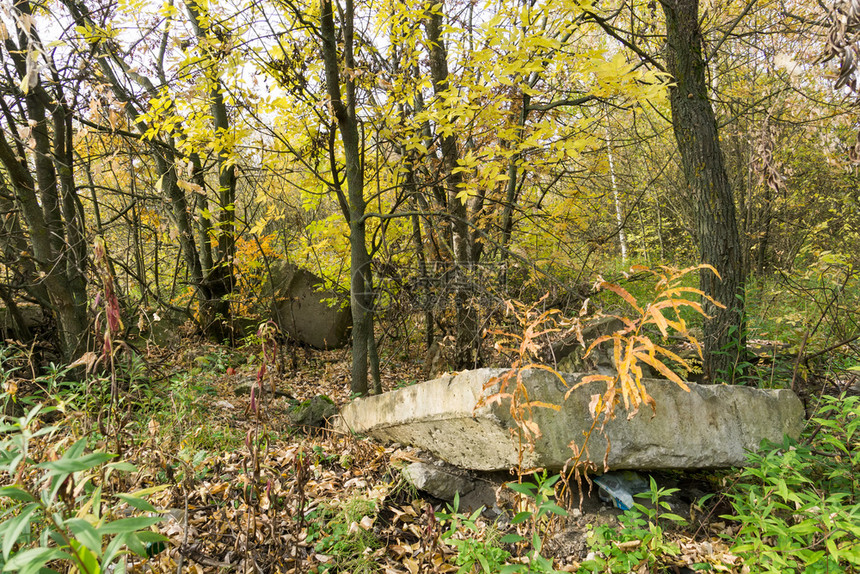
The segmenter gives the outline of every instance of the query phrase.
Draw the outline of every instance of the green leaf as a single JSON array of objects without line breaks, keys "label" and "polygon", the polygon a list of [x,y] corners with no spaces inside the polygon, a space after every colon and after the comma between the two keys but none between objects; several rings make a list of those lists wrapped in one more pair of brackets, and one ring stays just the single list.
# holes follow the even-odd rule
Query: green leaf
[{"label": "green leaf", "polygon": [[158,512],[158,509],[144,499],[128,494],[117,494],[116,497],[124,501],[136,509],[148,512]]},{"label": "green leaf", "polygon": [[658,516],[662,519],[667,519],[677,523],[682,523],[687,521],[684,518],[676,514],[672,513],[662,513]]},{"label": "green leaf", "polygon": [[138,467],[126,461],[117,461],[119,462],[110,463],[106,465],[108,468],[117,470],[125,472],[138,472]]},{"label": "green leaf", "polygon": [[[32,439],[43,435],[53,433],[59,428],[55,426],[47,426],[49,427],[44,427],[36,431],[32,435]],[[50,409],[53,410],[55,409]]]},{"label": "green leaf", "polygon": [[511,522],[511,524],[519,524],[531,518],[533,513],[529,511],[524,511],[516,514],[516,515]]},{"label": "green leaf", "polygon": [[136,535],[142,542],[150,544],[161,542],[165,542],[169,540],[167,537],[162,534],[148,530],[144,530],[136,533]]},{"label": "green leaf", "polygon": [[97,466],[115,457],[115,454],[101,453],[96,453],[82,456],[78,458],[68,458],[65,456],[61,459],[57,461],[51,461],[39,464],[37,467],[49,470],[49,476],[60,474],[69,474],[89,469]]},{"label": "green leaf", "polygon": [[561,477],[560,473],[549,477],[544,481],[542,486],[546,489],[547,489],[551,488]]},{"label": "green leaf", "polygon": [[31,494],[24,490],[14,486],[6,486],[1,488],[0,489],[0,497],[4,497],[28,502],[36,500]]},{"label": "green leaf", "polygon": [[547,502],[540,505],[540,512],[550,512],[559,516],[567,516],[567,511],[563,508],[552,502]]},{"label": "green leaf", "polygon": [[534,494],[535,486],[529,483],[522,483],[510,482],[505,485],[512,490],[525,496],[532,498],[534,498]]},{"label": "green leaf", "polygon": [[101,554],[102,546],[102,538],[93,526],[85,520],[80,518],[71,518],[66,521],[66,525],[78,541],[95,553]]},{"label": "green leaf", "polygon": [[71,540],[71,545],[75,552],[80,571],[90,574],[101,574],[101,567],[97,557],[90,548],[87,547],[78,540]]},{"label": "green leaf", "polygon": [[10,571],[20,570],[26,568],[29,570],[37,570],[49,561],[58,560],[69,560],[73,558],[67,553],[57,548],[49,548],[39,547],[18,552],[7,561],[4,567],[4,571]]},{"label": "green leaf", "polygon": [[505,535],[500,538],[500,542],[506,544],[515,544],[527,540],[527,538],[521,535],[513,533],[510,533]]},{"label": "green leaf", "polygon": [[107,545],[102,555],[102,564],[105,569],[108,569],[116,557],[124,554],[122,548],[125,544],[130,534],[120,534],[113,538]]},{"label": "green leaf", "polygon": [[777,491],[781,498],[785,501],[788,497],[788,488],[786,483],[784,479],[781,478],[777,480]]},{"label": "green leaf", "polygon": [[818,551],[811,551],[801,557],[804,562],[804,566],[809,566],[817,562],[827,554],[822,550]]},{"label": "green leaf", "polygon": [[831,538],[828,538],[825,542],[826,547],[829,552],[832,556],[838,560],[840,555],[840,552],[836,545],[835,541]]},{"label": "green leaf", "polygon": [[5,531],[2,547],[3,560],[8,561],[12,549],[17,542],[24,529],[28,527],[30,523],[30,518],[40,507],[38,503],[33,502],[24,508],[19,515],[11,519],[7,522],[6,533]]},{"label": "green leaf", "polygon": [[24,458],[24,452],[20,452],[12,457],[6,465],[6,469],[9,475],[16,475],[17,467],[21,462]]},{"label": "green leaf", "polygon": [[164,517],[135,517],[120,519],[104,525],[96,530],[102,535],[130,533],[147,528],[164,520]]},{"label": "green leaf", "polygon": [[133,533],[129,534],[126,540],[126,544],[129,550],[135,554],[142,557],[146,556],[146,549],[144,545],[140,539]]},{"label": "green leaf", "polygon": [[798,524],[790,526],[789,529],[793,534],[801,536],[806,536],[820,532],[820,528],[818,525],[818,521],[810,518],[804,520]]},{"label": "green leaf", "polygon": [[141,498],[167,489],[170,486],[166,484],[161,484],[163,485],[159,485],[138,490],[131,493],[130,494],[135,497]]}]

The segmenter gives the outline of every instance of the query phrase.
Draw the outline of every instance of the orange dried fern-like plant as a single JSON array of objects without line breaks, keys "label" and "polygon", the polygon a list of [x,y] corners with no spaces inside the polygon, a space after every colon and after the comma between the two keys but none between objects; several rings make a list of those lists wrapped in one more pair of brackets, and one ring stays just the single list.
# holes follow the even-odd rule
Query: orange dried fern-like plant
[{"label": "orange dried fern-like plant", "polygon": [[523,473],[522,458],[524,447],[533,448],[536,440],[542,435],[539,426],[534,420],[533,413],[534,408],[544,408],[559,411],[560,405],[532,399],[523,381],[523,375],[527,370],[538,369],[547,371],[553,374],[567,387],[566,381],[554,368],[538,362],[543,339],[550,334],[561,331],[559,324],[560,311],[556,309],[540,310],[548,294],[534,304],[528,305],[515,301],[505,301],[507,312],[515,317],[522,331],[522,335],[498,330],[489,333],[498,337],[494,347],[499,353],[512,357],[510,369],[501,375],[492,378],[485,383],[483,390],[485,394],[476,404],[475,409],[487,405],[500,404],[504,401],[509,401],[510,414],[517,427],[511,431],[518,432],[519,448],[519,472]]},{"label": "orange dried fern-like plant", "polygon": [[587,348],[586,357],[605,342],[612,342],[612,360],[616,373],[612,375],[597,374],[584,377],[580,382],[569,390],[565,398],[578,387],[593,382],[606,382],[606,389],[602,394],[593,396],[590,406],[591,415],[595,420],[602,415],[604,422],[615,417],[615,407],[622,402],[630,420],[643,404],[655,409],[656,403],[648,393],[643,383],[643,364],[647,365],[688,392],[690,387],[663,361],[670,359],[688,371],[692,368],[688,361],[672,351],[653,342],[643,329],[649,325],[654,325],[664,338],[668,337],[670,328],[689,342],[701,359],[702,349],[700,344],[690,331],[681,311],[685,306],[704,316],[708,317],[700,302],[687,298],[688,294],[698,296],[723,309],[723,306],[699,289],[682,285],[682,281],[687,274],[704,268],[710,270],[719,277],[716,269],[706,263],[697,266],[681,269],[665,266],[654,269],[638,266],[631,268],[632,272],[652,274],[657,280],[653,301],[642,307],[631,294],[621,286],[599,279],[595,287],[613,292],[626,301],[640,316],[633,318],[611,315],[623,323],[625,327],[611,334],[599,337]]},{"label": "orange dried fern-like plant", "polygon": [[615,417],[615,407],[622,402],[630,420],[637,414],[641,405],[649,405],[656,416],[656,402],[648,393],[643,381],[643,362],[688,392],[690,388],[663,360],[670,359],[689,372],[692,368],[688,361],[674,352],[653,342],[644,328],[653,324],[664,338],[668,337],[670,329],[675,331],[690,343],[701,359],[702,347],[690,331],[681,313],[681,308],[688,307],[703,316],[708,317],[700,302],[686,298],[690,295],[698,296],[719,307],[723,306],[700,290],[682,285],[683,277],[704,267],[719,275],[712,266],[704,264],[683,269],[664,266],[654,269],[638,266],[631,267],[632,272],[649,274],[657,279],[654,296],[650,303],[643,306],[622,286],[599,279],[596,285],[597,289],[608,290],[623,298],[638,314],[636,318],[608,314],[623,323],[624,327],[609,335],[600,336],[591,343],[585,354],[586,358],[603,343],[612,342],[612,360],[615,371],[613,375],[596,374],[585,376],[565,394],[565,401],[574,390],[593,382],[605,382],[605,392],[592,395],[588,406],[593,425],[585,433],[581,444],[574,440],[569,443],[573,455],[566,466],[564,473],[575,479],[580,488],[580,505],[582,501],[582,478],[590,482],[587,474],[595,469],[588,450],[589,439],[596,430],[607,440],[603,460],[604,473],[609,470],[608,461],[611,444],[605,430],[606,423]]}]

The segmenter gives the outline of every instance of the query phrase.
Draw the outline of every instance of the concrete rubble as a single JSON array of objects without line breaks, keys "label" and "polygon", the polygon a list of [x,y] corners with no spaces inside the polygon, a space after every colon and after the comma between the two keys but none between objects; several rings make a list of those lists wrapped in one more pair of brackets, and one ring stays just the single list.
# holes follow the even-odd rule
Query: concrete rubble
[{"label": "concrete rubble", "polygon": [[336,302],[343,297],[332,291],[318,289],[324,281],[312,273],[283,260],[272,268],[272,280],[274,287],[274,301],[272,309],[272,316],[280,329],[294,339],[319,349],[331,349],[343,347],[349,341],[349,328],[351,324],[351,312],[349,307],[340,305]]},{"label": "concrete rubble", "polygon": [[[457,467],[482,471],[507,470],[521,463],[524,468],[562,469],[572,455],[571,440],[581,446],[592,422],[588,406],[592,396],[605,390],[604,383],[588,383],[563,400],[568,388],[580,381],[584,374],[564,374],[566,386],[552,373],[542,370],[527,370],[522,376],[531,400],[560,405],[560,411],[544,408],[533,408],[533,419],[542,431],[533,449],[525,448],[520,461],[520,442],[508,401],[475,407],[479,400],[496,391],[488,382],[506,371],[498,369],[481,369],[450,375],[380,395],[354,400],[341,411],[339,427],[380,440],[418,447]],[[644,407],[630,421],[620,406],[616,418],[606,423],[605,435],[593,431],[588,441],[588,459],[601,470],[607,443],[611,444],[607,460],[610,469],[640,470],[717,468],[745,465],[746,453],[757,449],[763,439],[780,442],[785,434],[797,438],[804,424],[804,407],[792,390],[764,390],[738,386],[689,384],[689,393],[669,380],[649,379],[643,382],[657,405],[654,417],[650,407]]]}]

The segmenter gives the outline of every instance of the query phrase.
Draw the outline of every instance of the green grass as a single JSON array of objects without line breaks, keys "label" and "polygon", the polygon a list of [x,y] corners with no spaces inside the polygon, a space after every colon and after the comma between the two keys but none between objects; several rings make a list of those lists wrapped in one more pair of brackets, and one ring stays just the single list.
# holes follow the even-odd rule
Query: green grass
[{"label": "green grass", "polygon": [[371,529],[366,529],[362,526],[350,528],[355,523],[360,524],[365,517],[375,518],[378,509],[374,501],[360,497],[354,497],[348,499],[339,505],[324,506],[314,510],[314,516],[308,516],[308,526],[314,525],[308,534],[309,539],[318,540],[313,549],[318,553],[330,556],[331,560],[321,566],[320,572],[351,572],[357,574],[377,572],[381,569],[373,557],[366,551],[380,548],[382,544]]}]

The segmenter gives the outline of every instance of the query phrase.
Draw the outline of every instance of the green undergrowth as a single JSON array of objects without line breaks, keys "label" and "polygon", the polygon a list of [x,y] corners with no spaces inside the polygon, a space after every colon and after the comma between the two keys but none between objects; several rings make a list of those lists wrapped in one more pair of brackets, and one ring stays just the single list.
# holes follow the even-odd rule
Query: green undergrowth
[{"label": "green undergrowth", "polygon": [[[146,502],[148,491],[125,492],[123,476],[139,470],[115,457],[121,435],[129,448],[149,442],[166,454],[148,485],[192,483],[210,478],[212,458],[245,447],[263,452],[276,437],[269,433],[254,439],[228,420],[217,420],[207,406],[217,398],[216,376],[232,362],[216,350],[203,361],[192,361],[191,369],[157,381],[132,357],[117,378],[123,390],[110,412],[105,410],[110,400],[110,379],[93,375],[86,384],[76,383],[71,370],[52,366],[30,383],[36,392],[14,393],[21,370],[14,350],[0,349],[0,376],[6,404],[25,414],[10,419],[1,431],[3,483],[0,492],[0,567],[6,571],[37,572],[46,564],[61,564],[59,571],[115,571],[162,550],[163,542],[152,530],[160,515]],[[741,563],[685,562],[685,567],[698,571],[823,573],[860,571],[860,398],[823,396],[801,439],[763,445],[759,452],[750,454],[747,467],[725,476],[723,491],[697,502],[697,509],[716,509],[727,526],[720,531],[727,554],[739,557]],[[430,557],[435,544],[445,546],[444,563],[457,572],[557,572],[561,563],[549,554],[546,542],[565,521],[567,511],[556,502],[561,477],[537,474],[506,485],[516,500],[510,524],[489,524],[476,513],[461,513],[457,503],[435,514],[435,523],[422,524],[422,550]],[[688,518],[674,514],[666,501],[674,489],[661,489],[652,479],[650,492],[641,494],[634,508],[620,516],[620,527],[596,526],[588,534],[589,555],[564,568],[582,573],[659,572],[678,567],[683,555],[681,539],[694,544]],[[315,501],[306,507],[307,544],[323,560],[319,572],[380,572],[377,558],[385,553],[386,539],[379,502],[354,495],[342,501]],[[311,466],[352,468],[356,463],[337,452],[312,447],[306,459]],[[772,386],[785,385],[785,375],[779,375]]]},{"label": "green undergrowth", "polygon": [[740,524],[732,549],[742,557],[753,572],[855,572],[860,570],[860,397],[825,397],[800,443],[787,438],[781,445],[771,444],[749,458],[749,466],[741,472],[727,494],[734,512],[724,517]]},{"label": "green undergrowth", "polygon": [[645,566],[649,572],[658,571],[672,563],[674,558],[680,554],[680,547],[670,534],[672,530],[676,531],[688,524],[685,518],[673,513],[671,507],[666,498],[679,490],[674,488],[668,489],[659,488],[652,477],[649,491],[635,495],[643,502],[635,502],[634,507],[619,517],[620,527],[615,527],[604,524],[597,527],[590,533],[589,542],[593,552],[580,566],[578,572],[585,573],[608,572],[629,572],[638,571]]},{"label": "green undergrowth", "polygon": [[372,551],[383,546],[382,541],[374,534],[373,526],[378,510],[376,503],[372,500],[359,497],[352,497],[339,504],[324,504],[309,512],[306,517],[309,527],[307,542],[314,543],[314,551],[326,557],[319,572],[351,572],[357,574],[365,574],[379,571],[380,569],[371,555]]},{"label": "green undergrowth", "polygon": [[[700,509],[719,508],[718,501],[728,502],[731,512],[718,517],[731,526],[722,530],[726,562],[703,561],[684,564],[689,570],[760,573],[860,573],[860,397],[823,397],[817,412],[799,441],[787,438],[780,444],[764,444],[758,452],[749,454],[747,466],[724,477],[724,492],[708,495],[695,506]],[[687,518],[673,513],[666,499],[678,489],[660,489],[652,478],[649,492],[636,495],[639,501],[619,518],[620,526],[599,525],[587,536],[591,552],[574,570],[582,574],[673,571],[679,564],[681,538],[694,545]],[[453,509],[437,515],[449,529],[446,541],[457,549],[460,572],[555,572],[553,561],[543,555],[542,543],[548,523],[535,518],[565,514],[552,503],[552,493],[541,486],[558,481],[558,475],[534,484],[527,481],[516,486],[533,501],[515,520],[528,525],[528,536],[488,536],[476,527],[478,513],[462,514]],[[500,564],[518,547],[527,552],[529,568],[519,564]]]},{"label": "green undergrowth", "polygon": [[749,329],[752,337],[776,340],[791,343],[796,349],[806,335],[812,339],[806,342],[813,349],[826,345],[826,341],[836,341],[850,336],[857,328],[855,313],[860,306],[860,275],[850,262],[825,251],[814,258],[802,272],[789,276],[778,273],[764,276],[751,276],[747,282],[747,311],[750,322]]},{"label": "green undergrowth", "polygon": [[38,417],[49,413],[55,408],[36,405],[26,415],[0,423],[0,473],[3,485],[0,489],[0,538],[2,545],[0,568],[3,572],[17,572],[24,574],[64,571],[95,573],[103,572],[126,572],[129,554],[144,558],[153,556],[165,548],[166,537],[150,529],[163,519],[145,498],[152,490],[140,490],[130,493],[112,488],[123,483],[122,476],[139,471],[135,465],[117,460],[116,455],[90,449],[86,438],[80,439],[56,452],[57,445],[50,447],[55,456],[45,456],[43,446],[61,433],[59,427],[44,426]]},{"label": "green undergrowth", "polygon": [[218,389],[212,385],[211,381],[194,374],[185,372],[173,375],[167,382],[141,385],[140,394],[144,399],[134,408],[134,421],[141,431],[148,430],[154,420],[164,440],[169,440],[185,451],[207,450],[224,452],[234,449],[242,444],[245,435],[238,429],[212,417],[211,403],[218,400]]}]

